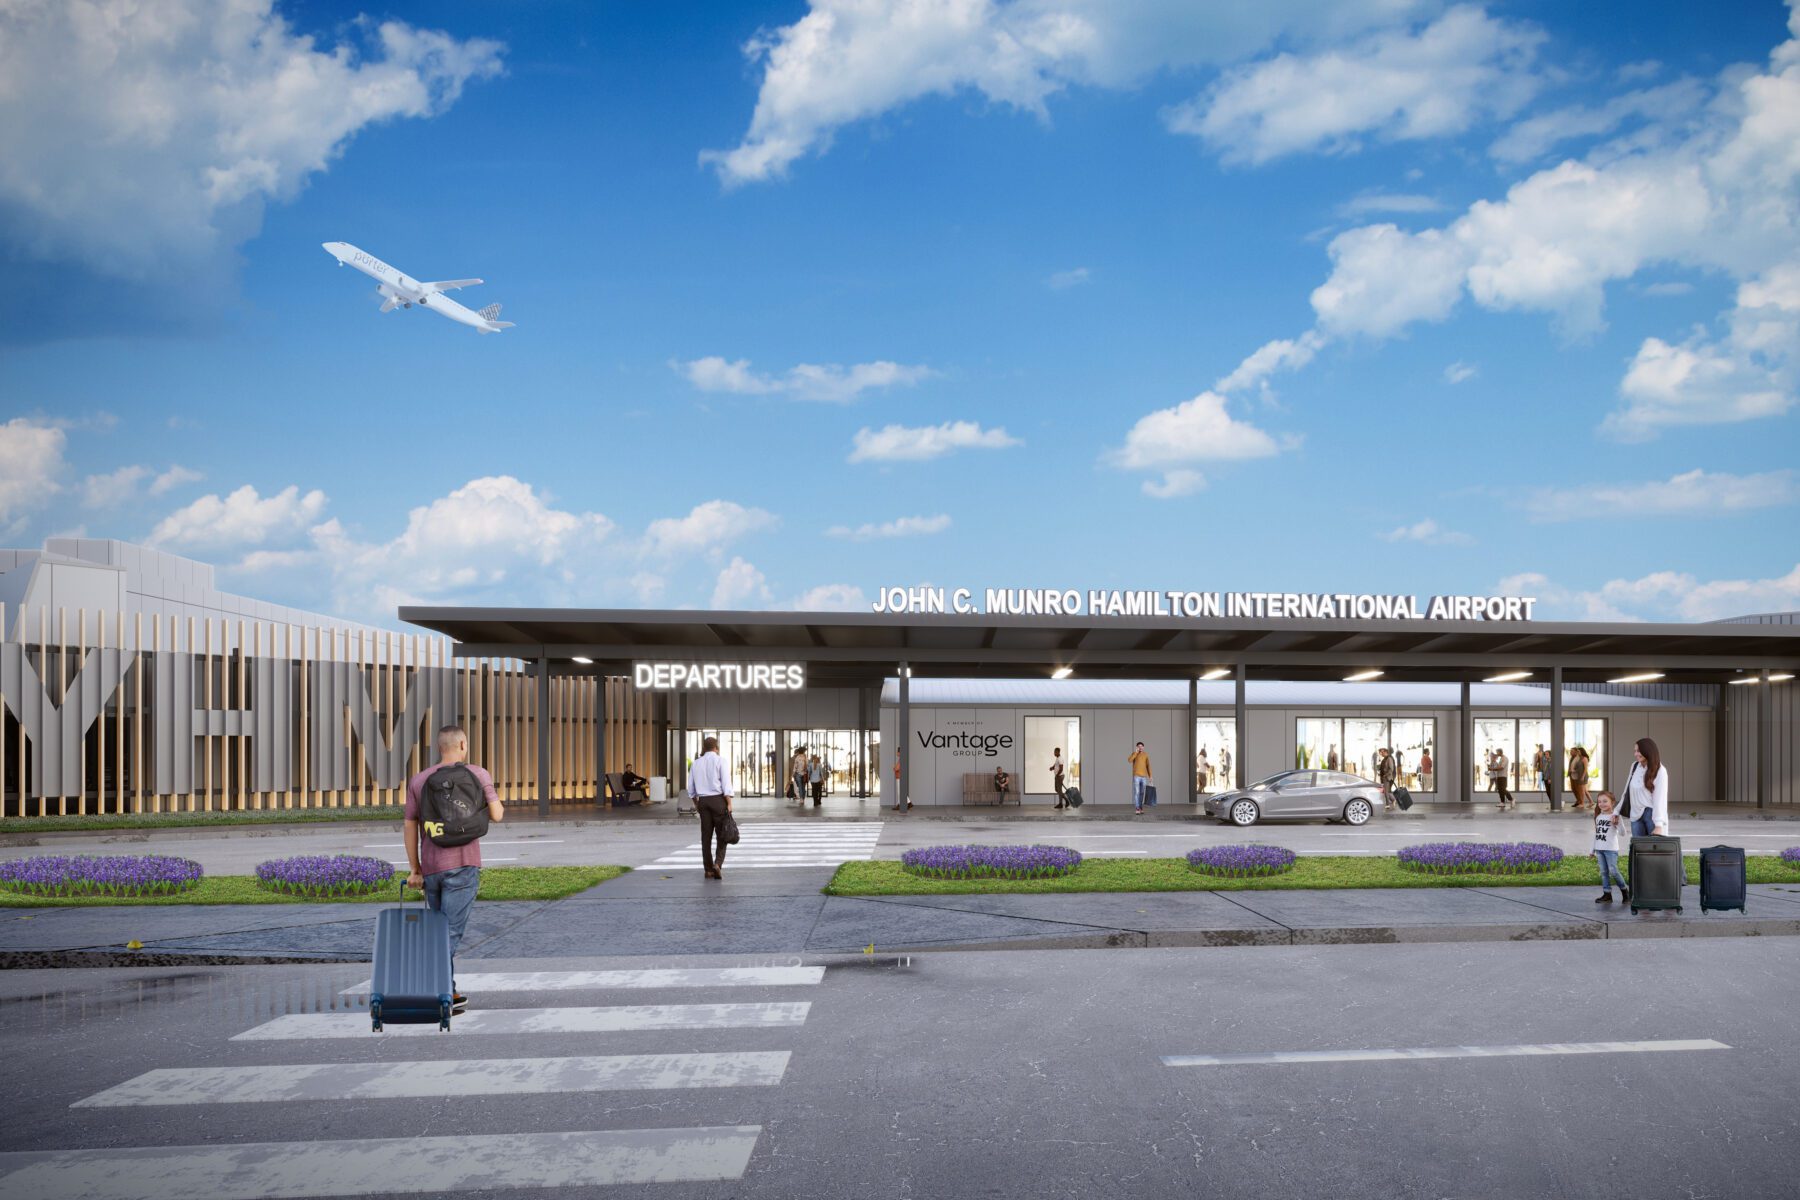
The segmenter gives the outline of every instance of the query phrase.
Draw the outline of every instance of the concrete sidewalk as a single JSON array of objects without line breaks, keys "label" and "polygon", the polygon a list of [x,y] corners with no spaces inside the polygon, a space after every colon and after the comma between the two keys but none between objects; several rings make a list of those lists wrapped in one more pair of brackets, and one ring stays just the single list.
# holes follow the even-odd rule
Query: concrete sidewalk
[{"label": "concrete sidewalk", "polygon": [[[744,870],[709,884],[692,871],[665,874],[649,867],[558,902],[478,903],[460,957],[467,960],[687,954],[885,952],[934,950],[1237,946],[1800,935],[1800,883],[1751,886],[1748,912],[1700,913],[1697,888],[1687,888],[1683,912],[1631,913],[1627,905],[1595,905],[1596,887],[1378,889],[841,898],[820,895],[831,868]],[[0,968],[367,961],[373,938],[374,905],[101,907],[0,910]]]}]

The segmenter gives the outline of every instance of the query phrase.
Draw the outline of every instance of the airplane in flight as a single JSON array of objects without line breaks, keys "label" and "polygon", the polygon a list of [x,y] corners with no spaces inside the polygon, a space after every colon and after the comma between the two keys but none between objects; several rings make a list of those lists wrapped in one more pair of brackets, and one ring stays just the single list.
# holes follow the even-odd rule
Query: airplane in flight
[{"label": "airplane in flight", "polygon": [[415,304],[475,329],[482,334],[495,333],[514,326],[512,322],[497,320],[502,307],[496,303],[474,312],[443,294],[450,291],[483,283],[482,279],[469,279],[427,282],[418,281],[357,247],[345,242],[326,242],[321,246],[343,266],[350,265],[378,282],[378,292],[384,299],[380,312],[387,313],[397,307],[410,309]]}]

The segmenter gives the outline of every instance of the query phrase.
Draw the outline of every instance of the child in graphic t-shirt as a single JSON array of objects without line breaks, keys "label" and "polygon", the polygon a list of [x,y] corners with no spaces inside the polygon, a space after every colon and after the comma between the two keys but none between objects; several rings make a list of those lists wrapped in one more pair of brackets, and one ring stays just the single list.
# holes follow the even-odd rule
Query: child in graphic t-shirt
[{"label": "child in graphic t-shirt", "polygon": [[1621,832],[1626,822],[1617,812],[1615,799],[1610,792],[1602,791],[1595,798],[1594,835],[1592,855],[1598,863],[1603,891],[1595,903],[1612,903],[1611,883],[1617,879],[1623,901],[1629,902],[1631,894],[1624,878],[1619,872],[1618,857]]}]

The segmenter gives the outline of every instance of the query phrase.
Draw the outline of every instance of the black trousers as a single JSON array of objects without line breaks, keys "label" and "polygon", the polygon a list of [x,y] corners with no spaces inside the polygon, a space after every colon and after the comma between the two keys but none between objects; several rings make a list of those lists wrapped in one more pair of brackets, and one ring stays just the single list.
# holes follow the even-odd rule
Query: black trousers
[{"label": "black trousers", "polygon": [[1507,782],[1503,777],[1494,779],[1494,790],[1498,793],[1499,801],[1503,803],[1513,803],[1514,799],[1508,788]]},{"label": "black trousers", "polygon": [[[701,850],[706,871],[710,872],[723,865],[727,846],[717,828],[728,811],[725,797],[720,795],[694,797],[694,803],[699,815],[701,826]],[[714,847],[715,837],[717,838],[716,853]]]}]

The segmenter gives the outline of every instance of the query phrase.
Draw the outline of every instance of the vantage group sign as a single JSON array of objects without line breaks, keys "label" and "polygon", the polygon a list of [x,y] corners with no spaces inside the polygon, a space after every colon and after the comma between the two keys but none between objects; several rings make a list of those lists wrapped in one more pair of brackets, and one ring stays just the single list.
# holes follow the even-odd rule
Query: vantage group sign
[{"label": "vantage group sign", "polygon": [[1482,595],[1437,595],[1425,600],[1410,594],[1230,592],[1184,590],[997,588],[986,589],[890,586],[879,589],[871,611],[889,615],[935,614],[982,615],[1085,616],[1116,618],[1212,618],[1445,621],[1528,621],[1534,619],[1535,598]]}]

